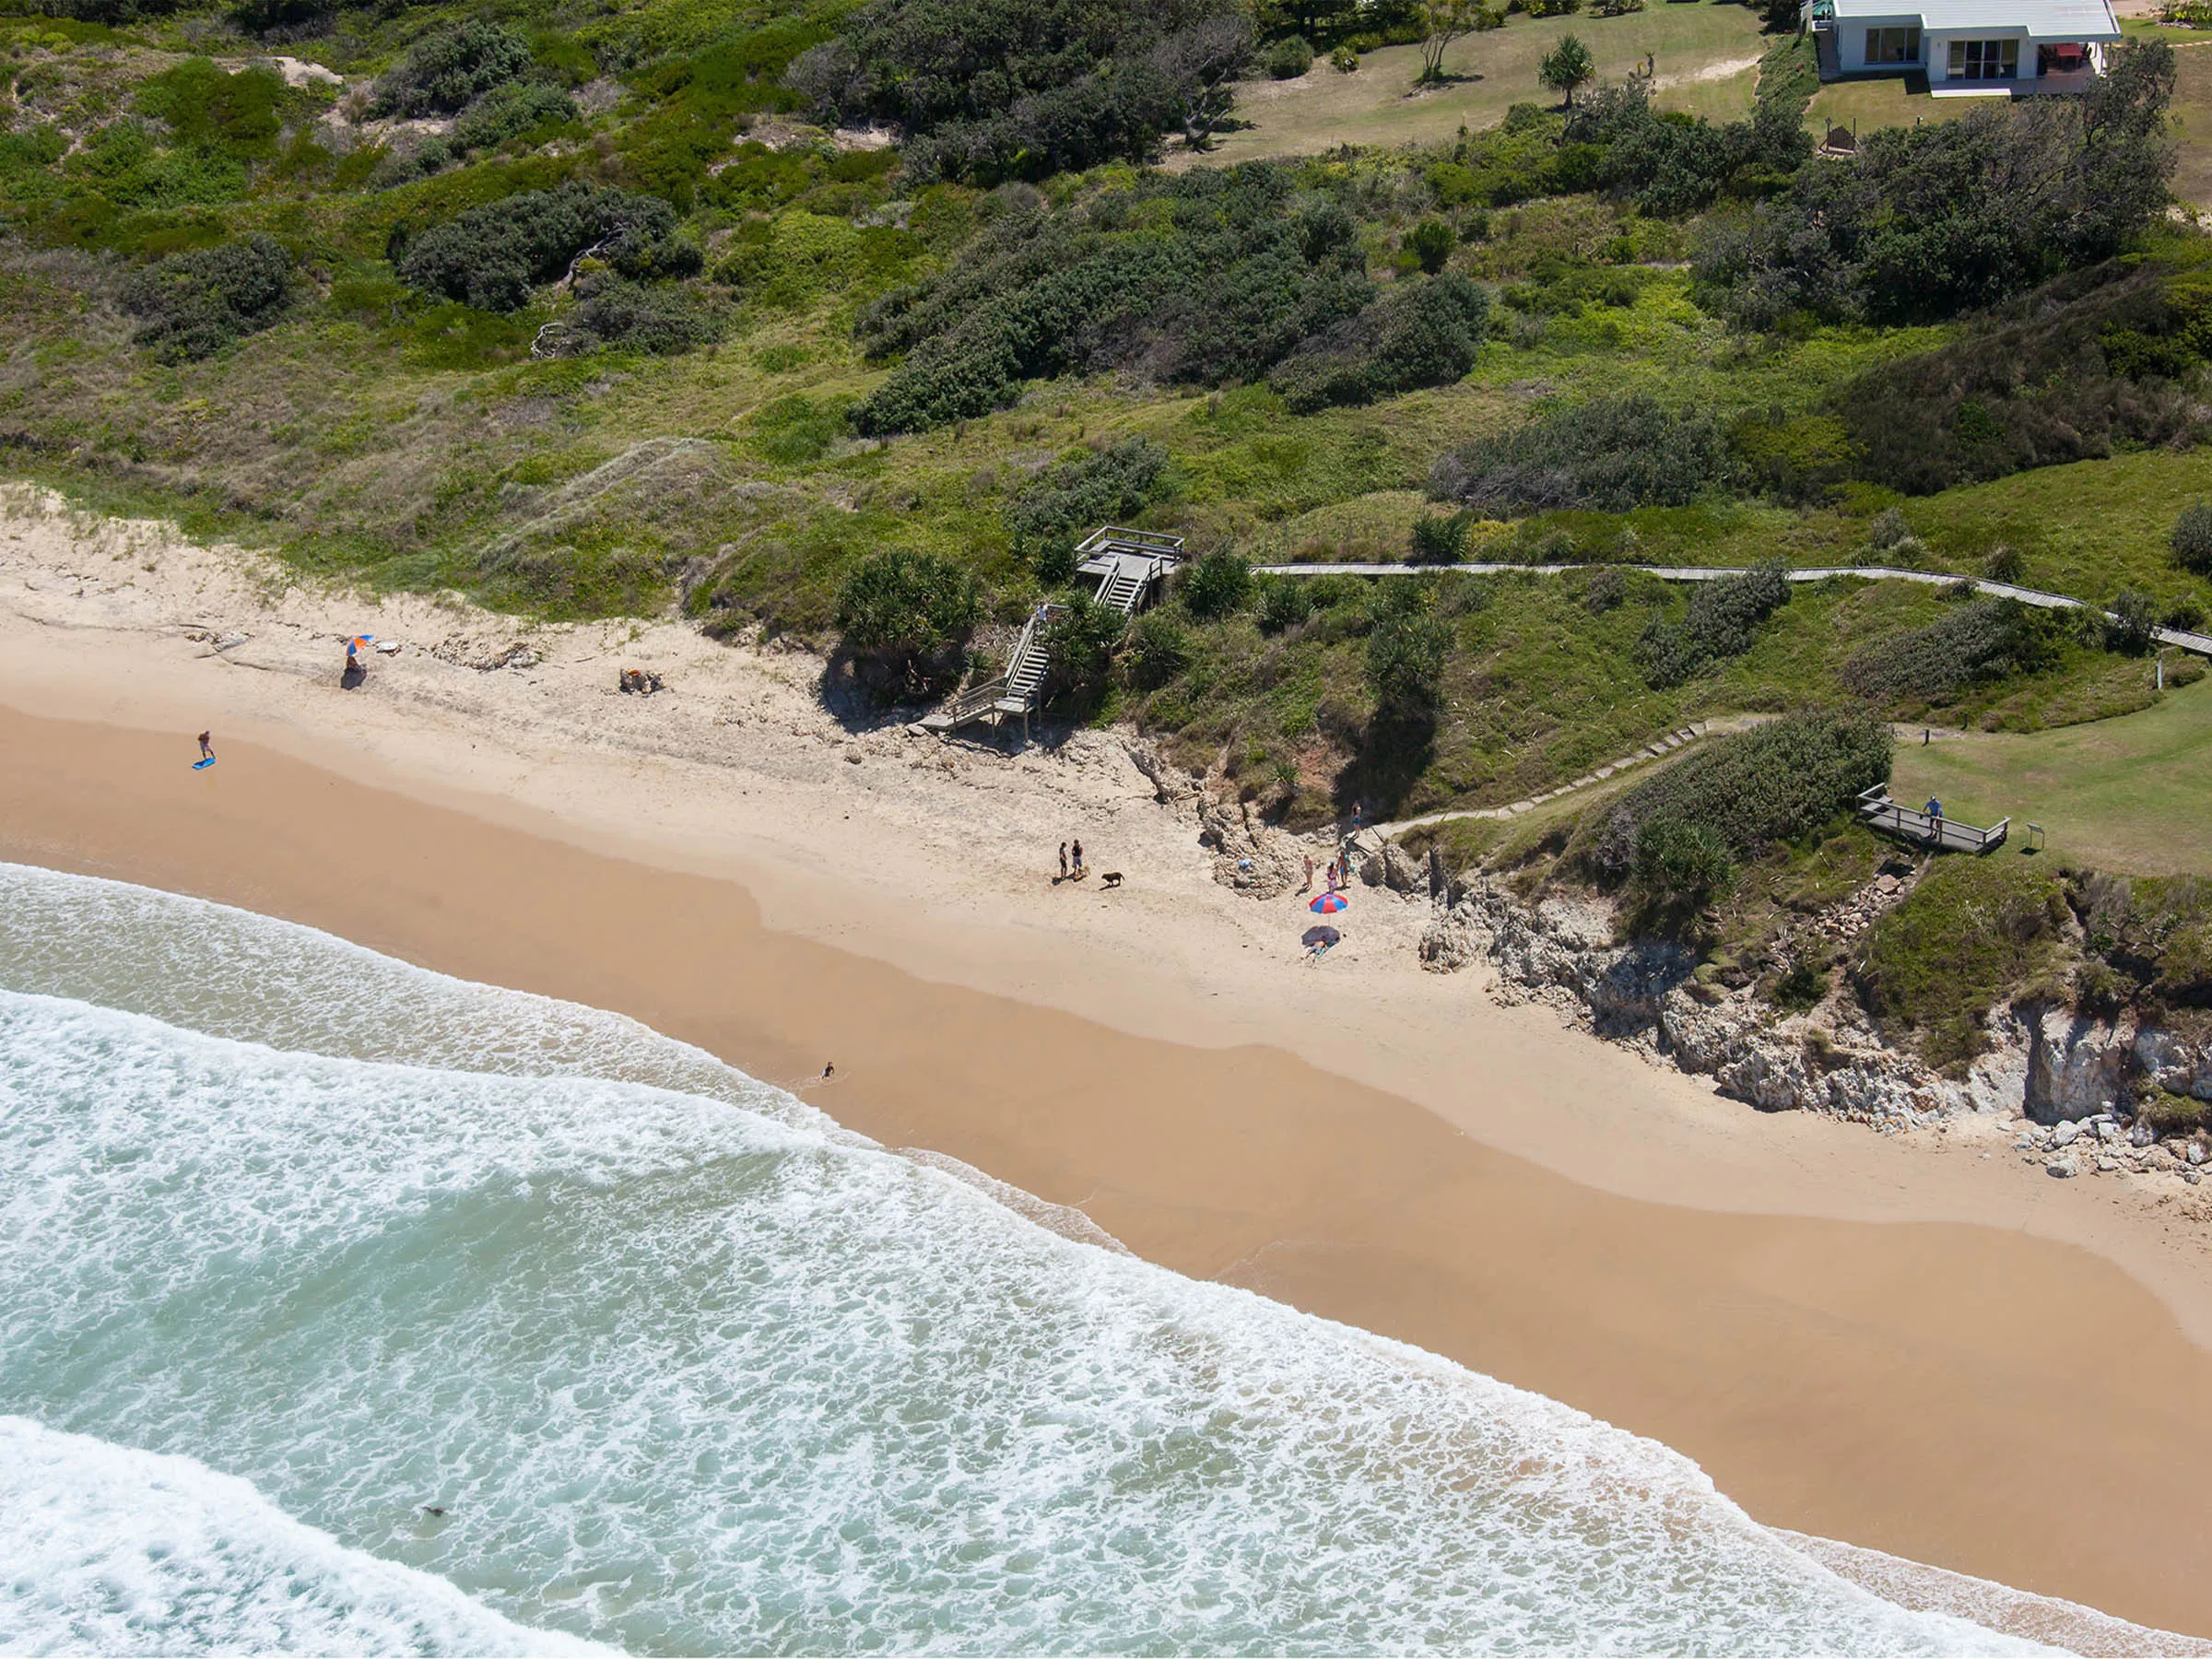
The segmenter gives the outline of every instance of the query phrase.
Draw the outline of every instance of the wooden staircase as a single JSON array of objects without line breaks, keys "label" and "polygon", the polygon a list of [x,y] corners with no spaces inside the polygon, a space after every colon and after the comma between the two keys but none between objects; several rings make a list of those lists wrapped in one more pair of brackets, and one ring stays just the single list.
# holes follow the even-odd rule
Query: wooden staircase
[{"label": "wooden staircase", "polygon": [[1038,605],[1021,633],[1006,673],[965,690],[921,719],[922,728],[944,734],[987,718],[995,724],[1008,714],[1019,715],[1025,724],[1039,705],[1051,663],[1043,631],[1057,606]]},{"label": "wooden staircase", "polygon": [[1142,575],[1125,567],[1117,569],[1105,579],[1099,591],[1098,599],[1100,604],[1126,617],[1133,617],[1143,597],[1147,584]]}]

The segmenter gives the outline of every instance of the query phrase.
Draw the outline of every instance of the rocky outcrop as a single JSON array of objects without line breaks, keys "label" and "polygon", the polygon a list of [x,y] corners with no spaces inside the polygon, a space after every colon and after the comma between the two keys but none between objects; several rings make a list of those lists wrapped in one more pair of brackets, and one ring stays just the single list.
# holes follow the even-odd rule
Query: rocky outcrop
[{"label": "rocky outcrop", "polygon": [[2135,1048],[2138,1032],[2127,1016],[2110,1022],[2062,1007],[2030,1006],[2016,1012],[2016,1023],[2025,1033],[2026,1063],[2023,1100],[2026,1116],[2046,1125],[2106,1113],[2133,1100]]},{"label": "rocky outcrop", "polygon": [[1138,741],[1126,746],[1132,762],[1153,786],[1155,800],[1162,805],[1190,807],[1198,820],[1200,843],[1211,853],[1213,878],[1220,884],[1259,899],[1274,898],[1299,885],[1304,875],[1304,848],[1268,825],[1231,794],[1211,786],[1212,779],[1192,775],[1164,759],[1150,744]]},{"label": "rocky outcrop", "polygon": [[2171,1030],[2147,1028],[2136,1031],[2132,1051],[2140,1075],[2149,1084],[2169,1093],[2212,1102],[2212,1035],[2192,1038]]},{"label": "rocky outcrop", "polygon": [[[1421,940],[1423,964],[1441,972],[1480,957],[1496,965],[1501,998],[1546,1000],[1585,1028],[1714,1082],[1719,1092],[1766,1111],[1809,1110],[1894,1132],[1968,1112],[2030,1119],[2033,1152],[2056,1175],[2212,1169],[2212,1137],[2171,1135],[2162,1142],[2135,1106],[2145,1086],[2212,1100],[2212,1025],[2203,1036],[2140,1025],[2129,1016],[2105,1020],[2055,1006],[1999,1007],[1988,1017],[1988,1044],[1961,1082],[1946,1078],[1885,1040],[1849,1002],[1814,1018],[1786,1015],[1752,993],[1700,980],[1693,953],[1668,941],[1617,941],[1615,913],[1603,902],[1550,896],[1531,906],[1489,888],[1440,911]],[[1848,912],[1855,919],[1879,910],[1893,896],[1887,889]]]},{"label": "rocky outcrop", "polygon": [[1432,972],[1446,973],[1458,971],[1474,960],[1477,953],[1475,940],[1465,923],[1450,911],[1439,908],[1426,924],[1418,946],[1418,956],[1424,969]]},{"label": "rocky outcrop", "polygon": [[1768,1111],[1812,1110],[1890,1130],[1915,1126],[1967,1104],[1965,1091],[1940,1079],[1917,1061],[1884,1047],[1869,1030],[1839,1034],[1803,1019],[1783,1018],[1747,990],[1727,991],[1696,981],[1697,955],[1687,947],[1667,940],[1615,941],[1615,914],[1603,903],[1554,897],[1527,907],[1494,890],[1461,900],[1441,924],[1465,931],[1476,953],[1496,964],[1503,996],[1545,999],[1597,1034],[1632,1045],[1688,1073],[1711,1077],[1721,1093]]}]

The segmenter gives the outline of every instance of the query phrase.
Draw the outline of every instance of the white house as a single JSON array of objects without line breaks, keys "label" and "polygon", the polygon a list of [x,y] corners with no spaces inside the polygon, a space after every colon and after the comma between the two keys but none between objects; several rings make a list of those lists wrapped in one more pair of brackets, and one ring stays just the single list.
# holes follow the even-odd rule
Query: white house
[{"label": "white house", "polygon": [[1936,97],[2079,91],[2102,67],[2104,48],[2122,37],[2109,0],[1807,0],[1805,18],[1816,37],[1821,79],[1924,73]]}]

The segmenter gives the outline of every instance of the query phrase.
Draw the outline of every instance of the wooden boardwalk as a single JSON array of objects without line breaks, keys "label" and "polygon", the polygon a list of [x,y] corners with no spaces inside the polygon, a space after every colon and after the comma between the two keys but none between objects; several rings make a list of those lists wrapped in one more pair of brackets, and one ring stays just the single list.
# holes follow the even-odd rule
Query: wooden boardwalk
[{"label": "wooden boardwalk", "polygon": [[[2109,619],[2111,613],[2075,598],[1965,575],[1881,567],[1844,566],[1791,569],[1783,573],[1793,583],[1814,582],[1837,578],[1905,581],[1940,587],[1970,582],[1980,594],[2013,599],[2045,609],[2089,609]],[[1333,573],[1362,576],[1527,573],[1551,575],[1607,567],[1601,565],[1488,562],[1451,565],[1396,563],[1297,563],[1254,566],[1254,574],[1309,577]],[[1744,568],[1640,565],[1622,565],[1610,567],[1636,571],[1670,582],[1702,582],[1747,573]],[[2160,627],[2151,630],[2155,642],[2212,659],[2212,635]]]},{"label": "wooden boardwalk", "polygon": [[1871,829],[1929,850],[1963,852],[1980,856],[1994,850],[2007,840],[2009,818],[1986,830],[1901,805],[1889,797],[1887,784],[1877,784],[1859,796],[1862,817]]}]

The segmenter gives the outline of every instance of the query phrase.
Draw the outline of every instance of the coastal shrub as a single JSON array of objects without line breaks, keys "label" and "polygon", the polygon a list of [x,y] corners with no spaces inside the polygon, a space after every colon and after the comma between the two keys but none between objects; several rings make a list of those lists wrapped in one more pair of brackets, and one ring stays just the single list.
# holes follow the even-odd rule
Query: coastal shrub
[{"label": "coastal shrub", "polygon": [[624,281],[598,282],[574,313],[574,328],[599,347],[635,350],[659,356],[674,356],[712,342],[720,333],[721,318],[693,292],[678,285],[648,286]]},{"label": "coastal shrub", "polygon": [[206,357],[242,336],[268,327],[280,319],[290,297],[291,257],[278,242],[257,233],[241,241],[171,255],[134,274],[123,287],[124,308],[141,320],[134,337],[164,361],[176,362]]},{"label": "coastal shrub", "polygon": [[1802,110],[1764,100],[1750,119],[1721,124],[1652,109],[1649,81],[1634,77],[1590,94],[1568,117],[1564,135],[1567,144],[1592,147],[1597,153],[1597,182],[1609,192],[1630,200],[1640,211],[1656,217],[1678,218],[1705,209],[1724,195],[1750,200],[1787,187],[1792,175],[1811,156],[1812,141],[1802,125]]},{"label": "coastal shrub", "polygon": [[[1150,172],[1087,193],[1063,206],[1010,209],[991,221],[932,277],[887,294],[863,312],[855,329],[865,356],[898,364],[856,411],[857,429],[869,434],[923,429],[1011,405],[1025,380],[1125,367],[1151,380],[1216,385],[1257,380],[1303,341],[1359,312],[1373,297],[1355,218],[1336,200],[1301,192],[1288,164],[1258,162],[1172,174]],[[1372,383],[1399,383],[1407,367],[1387,353]]]},{"label": "coastal shrub", "polygon": [[1617,566],[1603,566],[1592,572],[1583,590],[1583,602],[1584,608],[1594,615],[1602,615],[1620,606],[1627,598],[1628,582],[1626,573]]},{"label": "coastal shrub", "polygon": [[398,262],[398,275],[408,286],[429,296],[459,300],[486,311],[510,312],[527,304],[533,287],[559,278],[587,251],[620,275],[641,279],[691,274],[700,265],[697,246],[677,236],[676,210],[665,201],[613,188],[571,183],[555,190],[519,193],[472,209],[419,235]]},{"label": "coastal shrub", "polygon": [[1841,669],[1841,683],[1858,694],[1882,704],[1906,699],[1943,703],[1972,686],[2017,674],[2032,674],[2052,665],[2063,647],[2065,625],[2058,614],[2006,598],[1973,600],[1924,626],[1883,636],[1856,652]]},{"label": "coastal shrub", "polygon": [[1745,327],[1771,329],[1802,314],[1829,321],[1910,322],[1936,320],[2005,300],[2060,272],[2087,266],[2117,254],[2165,211],[2175,153],[2165,134],[2176,72],[2172,48],[2163,42],[2131,40],[2116,46],[2084,97],[1978,109],[1959,121],[1881,127],[1864,136],[1852,159],[1797,169],[1789,191],[1745,214],[1720,216],[1706,229],[1694,266],[1707,302]]},{"label": "coastal shrub", "polygon": [[1487,328],[1488,300],[1485,289],[1454,273],[1418,281],[1400,281],[1362,311],[1300,343],[1270,374],[1270,382],[1294,412],[1308,413],[1334,405],[1359,405],[1413,389],[1455,382],[1473,367]]},{"label": "coastal shrub", "polygon": [[1300,77],[1311,69],[1314,59],[1313,48],[1304,38],[1293,35],[1273,42],[1265,48],[1262,59],[1264,68],[1271,79],[1284,80]]},{"label": "coastal shrub", "polygon": [[1216,549],[1206,554],[1183,575],[1179,591],[1182,605],[1195,618],[1216,621],[1241,610],[1249,600],[1253,583],[1249,562],[1230,549]]},{"label": "coastal shrub", "polygon": [[1174,679],[1189,666],[1193,654],[1189,629],[1170,611],[1156,608],[1138,618],[1131,629],[1126,671],[1131,684],[1140,690],[1152,690]]},{"label": "coastal shrub", "polygon": [[[1805,710],[1743,732],[1711,740],[1626,793],[1599,821],[1577,831],[1568,857],[1603,885],[1617,885],[1642,866],[1644,840],[1662,823],[1700,829],[1714,837],[1727,858],[1749,860],[1774,844],[1800,840],[1852,808],[1859,793],[1888,779],[1892,747],[1888,726],[1863,709]],[[1687,861],[1692,855],[1678,846],[1667,859]]]},{"label": "coastal shrub", "polygon": [[2155,264],[2117,262],[2057,278],[1992,313],[1950,345],[1871,367],[1846,383],[1835,396],[1836,414],[1847,431],[1856,476],[1913,495],[2044,466],[2103,457],[2123,450],[2189,443],[2206,430],[2206,409],[2186,386],[2157,376],[2135,377],[2109,349],[2114,331],[2170,330],[2179,325],[2169,274]]},{"label": "coastal shrub", "polygon": [[2076,872],[2067,877],[2066,898],[2081,926],[2083,947],[2116,981],[2115,1001],[2129,1002],[2147,993],[2171,1006],[2212,1006],[2212,883],[2194,876],[2136,878],[2101,872]]},{"label": "coastal shrub", "polygon": [[1431,470],[1430,488],[1436,497],[1459,501],[1490,516],[1510,517],[1538,511],[1578,508],[1619,512],[1641,506],[1687,506],[1725,474],[1728,450],[1719,424],[1702,408],[1676,413],[1644,393],[1547,411],[1511,431],[1442,456]]},{"label": "coastal shrub", "polygon": [[1473,514],[1463,512],[1445,514],[1426,514],[1415,521],[1410,532],[1408,559],[1416,564],[1456,564],[1465,560]]},{"label": "coastal shrub", "polygon": [[1065,595],[1045,627],[1042,637],[1049,666],[1045,682],[1046,702],[1067,713],[1082,717],[1096,709],[1107,688],[1113,653],[1122,641],[1128,624],[1123,615],[1079,592]]},{"label": "coastal shrub", "polygon": [[1375,701],[1377,725],[1386,728],[1421,727],[1432,722],[1441,695],[1441,677],[1450,645],[1449,630],[1434,613],[1430,595],[1414,578],[1379,583],[1371,605],[1364,667],[1365,682]]},{"label": "coastal shrub", "polygon": [[2150,649],[2159,619],[2159,606],[2151,595],[2138,589],[2124,588],[2112,599],[2102,620],[2102,640],[2107,650],[2126,654],[2141,654]]},{"label": "coastal shrub", "polygon": [[233,74],[206,58],[190,58],[143,81],[131,100],[134,110],[164,124],[173,140],[182,147],[218,150],[243,161],[274,156],[282,124],[279,109],[287,91],[282,78],[274,69],[251,65]]},{"label": "coastal shrub", "polygon": [[459,112],[479,96],[524,76],[534,65],[529,44],[520,34],[484,19],[470,19],[438,27],[416,43],[400,64],[378,79],[371,112],[379,116],[421,117]]},{"label": "coastal shrub", "polygon": [[454,124],[450,135],[451,147],[462,151],[496,148],[511,139],[525,135],[548,135],[559,127],[577,121],[580,111],[571,97],[559,88],[543,82],[512,82],[495,88],[477,100]]},{"label": "coastal shrub", "polygon": [[1277,635],[1301,625],[1312,618],[1315,607],[1306,582],[1300,579],[1277,577],[1261,579],[1258,589],[1260,594],[1255,622],[1263,635]]},{"label": "coastal shrub", "polygon": [[1103,450],[1080,453],[1054,464],[1024,485],[1006,506],[1001,517],[1016,552],[1034,561],[1047,584],[1064,583],[1074,571],[1074,547],[1094,529],[1135,517],[1161,491],[1171,455],[1163,446],[1140,436],[1118,441]]},{"label": "coastal shrub", "polygon": [[1661,818],[1641,828],[1637,841],[1633,881],[1645,906],[1652,910],[1693,910],[1729,887],[1735,876],[1726,841],[1710,825],[1671,818]]},{"label": "coastal shrub", "polygon": [[1406,250],[1413,254],[1421,270],[1433,276],[1442,271],[1458,240],[1451,228],[1440,219],[1429,218],[1421,221],[1409,231],[1405,240]]},{"label": "coastal shrub", "polygon": [[976,582],[970,572],[931,552],[887,548],[865,557],[845,576],[837,596],[835,618],[843,653],[866,669],[877,694],[888,698],[925,694],[953,683],[962,666],[964,644],[981,612]]},{"label": "coastal shrub", "polygon": [[2183,510],[2177,519],[2170,535],[2170,548],[2173,561],[2179,567],[2194,574],[2212,576],[2212,504],[2199,499]]},{"label": "coastal shrub", "polygon": [[1010,178],[1040,179],[1111,161],[1150,159],[1167,132],[1205,135],[1228,109],[1230,83],[1252,53],[1252,25],[1229,0],[1181,0],[1165,6],[1125,0],[865,0],[834,39],[808,49],[792,64],[787,81],[828,125],[893,127],[904,137],[908,166],[915,172],[993,184]]},{"label": "coastal shrub", "polygon": [[1852,965],[1852,979],[1863,1003],[1879,1021],[1912,1033],[1924,1059],[1936,1067],[1957,1073],[1986,1041],[1982,1023],[1995,1002],[2046,972],[2057,956],[2067,908],[2057,878],[2031,862],[2004,857],[1981,858],[1941,858],[1907,897],[1869,929]]},{"label": "coastal shrub", "polygon": [[1783,565],[1772,562],[1696,586],[1681,620],[1671,623],[1654,616],[1637,642],[1637,656],[1650,684],[1658,689],[1677,686],[1713,663],[1743,654],[1750,649],[1757,627],[1789,600],[1789,587]]}]

